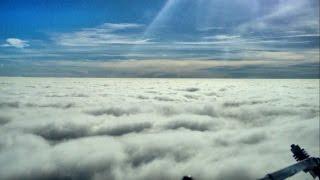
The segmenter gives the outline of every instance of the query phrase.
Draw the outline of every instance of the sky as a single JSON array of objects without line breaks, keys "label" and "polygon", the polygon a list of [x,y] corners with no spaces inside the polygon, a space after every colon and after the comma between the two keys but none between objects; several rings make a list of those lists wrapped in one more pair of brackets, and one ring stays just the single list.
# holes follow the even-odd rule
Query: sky
[{"label": "sky", "polygon": [[97,0],[86,1],[82,0],[55,1],[43,0],[0,0],[0,76],[34,76],[75,77],[169,77],[196,78],[200,77],[221,78],[319,78],[319,0],[151,0],[111,0],[107,1]]}]

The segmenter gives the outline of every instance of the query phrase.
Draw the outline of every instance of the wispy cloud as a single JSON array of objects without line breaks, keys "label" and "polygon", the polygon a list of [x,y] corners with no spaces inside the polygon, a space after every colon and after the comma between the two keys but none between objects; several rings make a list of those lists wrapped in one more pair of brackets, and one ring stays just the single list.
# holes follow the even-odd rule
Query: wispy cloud
[{"label": "wispy cloud", "polygon": [[226,35],[222,34],[222,35],[209,36],[203,37],[203,39],[210,40],[220,40],[218,41],[225,40],[230,40],[240,38],[240,36],[238,35]]},{"label": "wispy cloud", "polygon": [[197,30],[202,32],[211,31],[223,30],[226,28],[222,27],[199,27],[201,28],[197,28]]},{"label": "wispy cloud", "polygon": [[313,33],[311,34],[299,34],[291,35],[283,36],[280,38],[295,38],[308,37],[312,37],[319,38],[320,34]]},{"label": "wispy cloud", "polygon": [[[292,41],[285,38],[289,38],[289,36],[280,36],[282,37],[276,36],[278,37],[262,38],[257,37],[253,38],[240,38],[240,36],[227,36],[225,37],[205,37],[199,41],[183,41],[173,42],[174,44],[185,45],[200,45],[203,47],[205,46],[210,47],[214,47],[214,45],[225,45],[225,48],[231,48],[230,50],[233,48],[239,49],[238,46],[242,46],[243,49],[254,47],[251,45],[258,45],[261,47],[265,45],[269,45],[290,44],[305,44],[310,43],[310,41],[304,40],[298,40]],[[310,36],[306,36],[300,35],[302,36],[290,36],[291,37],[308,37]]]},{"label": "wispy cloud", "polygon": [[6,43],[1,45],[3,46],[1,47],[11,47],[20,48],[24,48],[29,46],[28,41],[19,39],[17,38],[7,38],[6,41]]},{"label": "wispy cloud", "polygon": [[150,39],[142,39],[137,36],[139,29],[144,26],[140,24],[128,23],[120,23],[118,24],[106,23],[100,26],[92,28],[85,28],[78,31],[66,33],[58,34],[54,35],[53,39],[57,44],[65,46],[101,46],[111,44],[143,44],[150,43]]},{"label": "wispy cloud", "polygon": [[[39,69],[43,71],[53,66],[56,67],[63,67],[64,71],[52,71],[51,75],[56,76],[60,76],[72,70],[75,76],[113,77],[216,77],[229,76],[233,77],[232,73],[238,69],[247,69],[246,74],[250,75],[252,67],[266,68],[271,70],[278,69],[282,70],[287,69],[292,73],[285,77],[291,77],[300,72],[299,66],[314,64],[318,64],[319,54],[316,49],[313,50],[296,52],[284,51],[273,52],[273,51],[265,52],[267,51],[252,50],[244,52],[242,51],[235,53],[235,56],[243,58],[234,60],[214,59],[208,60],[208,58],[198,57],[187,59],[157,59],[154,56],[152,59],[138,60],[128,60],[84,61],[50,61],[36,62],[31,65],[38,67],[33,69]],[[259,77],[267,77],[270,75],[261,70]],[[39,72],[42,73],[49,73],[47,72]]]},{"label": "wispy cloud", "polygon": [[316,2],[308,1],[296,0],[292,1],[284,0],[286,1],[281,1],[268,13],[262,16],[248,22],[242,24],[236,29],[240,32],[245,33],[259,32],[260,34],[269,33],[282,33],[286,34],[289,31],[304,31],[319,32],[319,19],[318,12],[317,8],[314,8]]},{"label": "wispy cloud", "polygon": [[126,29],[139,28],[143,27],[144,26],[140,24],[130,23],[117,23],[119,24],[111,23],[104,23],[101,27],[101,28],[105,28],[105,30],[113,31]]}]

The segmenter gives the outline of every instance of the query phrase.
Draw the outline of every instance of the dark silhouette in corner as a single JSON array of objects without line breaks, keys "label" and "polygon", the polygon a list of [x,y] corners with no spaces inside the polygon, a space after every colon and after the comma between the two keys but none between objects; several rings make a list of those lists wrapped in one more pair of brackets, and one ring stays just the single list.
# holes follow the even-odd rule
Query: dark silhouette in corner
[{"label": "dark silhouette in corner", "polygon": [[[291,152],[293,153],[293,157],[296,159],[297,163],[294,164],[282,169],[272,173],[268,174],[264,177],[257,180],[284,180],[302,171],[306,173],[310,173],[311,176],[315,179],[318,177],[320,180],[320,158],[318,157],[310,157],[310,156],[302,147],[301,149],[299,145],[292,144],[291,147]],[[185,176],[181,179],[184,180],[195,180],[190,176]]]}]

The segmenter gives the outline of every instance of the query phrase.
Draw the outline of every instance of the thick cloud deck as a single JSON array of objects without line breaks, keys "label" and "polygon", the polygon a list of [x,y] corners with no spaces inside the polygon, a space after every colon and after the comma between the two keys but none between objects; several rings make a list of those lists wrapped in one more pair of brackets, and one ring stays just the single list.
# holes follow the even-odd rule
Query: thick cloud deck
[{"label": "thick cloud deck", "polygon": [[[319,150],[319,84],[317,80],[238,80],[194,79],[93,79],[19,78],[0,78],[0,137],[0,179],[71,179],[116,180],[129,179],[136,180],[149,179],[178,180],[184,175],[191,174],[198,180],[208,179],[221,180],[247,180],[259,178],[270,172],[277,170],[294,162],[289,149],[292,143],[298,143],[315,156]],[[307,175],[302,173],[292,179],[312,179]]]}]

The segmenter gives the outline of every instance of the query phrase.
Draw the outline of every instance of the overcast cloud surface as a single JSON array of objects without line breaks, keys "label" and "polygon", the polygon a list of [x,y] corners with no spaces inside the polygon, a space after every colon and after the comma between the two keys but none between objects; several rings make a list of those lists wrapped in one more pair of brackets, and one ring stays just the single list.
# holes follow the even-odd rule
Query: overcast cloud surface
[{"label": "overcast cloud surface", "polygon": [[[223,180],[247,180],[258,178],[295,162],[289,150],[292,143],[300,144],[312,155],[319,155],[319,85],[317,80],[237,80],[205,79],[199,80],[187,79],[89,79],[11,78],[0,78],[1,91],[0,96],[0,179],[114,179],[166,179],[178,180],[184,175],[191,174],[198,180],[206,179]],[[303,173],[292,179],[312,179]]]}]

